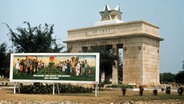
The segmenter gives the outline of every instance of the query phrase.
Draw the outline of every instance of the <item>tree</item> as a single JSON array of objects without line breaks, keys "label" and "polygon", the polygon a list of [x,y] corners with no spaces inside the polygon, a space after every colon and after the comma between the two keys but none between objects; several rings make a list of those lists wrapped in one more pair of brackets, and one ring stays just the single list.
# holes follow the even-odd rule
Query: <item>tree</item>
[{"label": "tree", "polygon": [[2,43],[0,46],[0,66],[1,68],[5,66],[5,61],[4,61],[6,57],[7,45],[6,43]]},{"label": "tree", "polygon": [[175,77],[176,83],[184,84],[184,60],[182,63],[182,68],[183,70],[178,72]]},{"label": "tree", "polygon": [[10,58],[10,53],[7,53],[7,44],[6,43],[2,43],[1,45],[0,43],[0,75],[4,75],[3,76],[8,78],[9,76],[9,72]]},{"label": "tree", "polygon": [[176,82],[177,83],[184,84],[184,70],[180,71],[176,74],[175,78]]},{"label": "tree", "polygon": [[184,69],[184,61],[183,59],[182,66],[183,71]]},{"label": "tree", "polygon": [[175,74],[169,73],[161,73],[160,76],[160,82],[163,83],[168,83],[175,82]]},{"label": "tree", "polygon": [[60,52],[64,47],[64,46],[56,44],[56,39],[52,37],[53,33],[53,29],[54,25],[51,25],[45,24],[43,28],[41,25],[33,27],[32,28],[29,22],[25,22],[23,23],[27,24],[27,28],[22,27],[18,27],[16,28],[17,32],[15,32],[11,29],[9,25],[7,23],[6,25],[8,28],[10,32],[10,39],[12,42],[15,48],[15,52],[26,52],[24,53],[31,52]]},{"label": "tree", "polygon": [[109,78],[110,78],[112,74],[111,75],[112,71],[112,65],[114,64],[114,60],[116,60],[118,56],[114,55],[114,49],[110,46],[92,46],[90,50],[87,52],[99,52],[100,54],[100,74],[101,76],[102,72],[105,72],[106,75],[105,80],[108,84],[109,80]]}]

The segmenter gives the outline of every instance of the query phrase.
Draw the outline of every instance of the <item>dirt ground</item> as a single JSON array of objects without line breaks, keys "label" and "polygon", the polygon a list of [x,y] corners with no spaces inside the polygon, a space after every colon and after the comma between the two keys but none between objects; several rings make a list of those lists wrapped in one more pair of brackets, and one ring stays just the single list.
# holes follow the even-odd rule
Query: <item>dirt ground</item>
[{"label": "dirt ground", "polygon": [[13,89],[8,89],[0,88],[0,104],[184,104],[184,94],[183,96],[179,96],[175,93],[172,94],[174,95],[169,95],[167,96],[163,94],[161,94],[157,96],[153,96],[150,91],[145,91],[143,96],[139,96],[139,92],[133,91],[127,91],[127,92],[126,96],[122,96],[121,89],[110,89],[102,91],[99,91],[99,96],[95,97],[95,95],[94,93],[88,94],[64,94],[66,93],[51,95],[53,94],[13,94]]}]

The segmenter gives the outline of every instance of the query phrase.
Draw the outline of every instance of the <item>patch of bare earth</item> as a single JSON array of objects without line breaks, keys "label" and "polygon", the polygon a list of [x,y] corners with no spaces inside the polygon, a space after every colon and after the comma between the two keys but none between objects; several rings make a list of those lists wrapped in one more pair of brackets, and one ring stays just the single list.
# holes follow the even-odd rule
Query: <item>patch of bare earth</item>
[{"label": "patch of bare earth", "polygon": [[[122,96],[121,91],[120,89],[113,90],[101,91],[99,92],[99,96],[97,97],[94,96],[94,93],[90,94],[66,94],[64,93],[52,95],[53,94],[13,94],[13,90],[4,89],[0,89],[0,104],[184,104],[184,99],[183,95],[181,99],[168,99],[160,100],[156,98],[154,99],[156,100],[152,100],[148,98],[146,98],[146,94],[150,94],[150,92],[146,92],[144,96],[140,96],[139,97],[138,92],[128,91],[126,96],[124,97]],[[183,101],[182,99],[183,97]]]}]

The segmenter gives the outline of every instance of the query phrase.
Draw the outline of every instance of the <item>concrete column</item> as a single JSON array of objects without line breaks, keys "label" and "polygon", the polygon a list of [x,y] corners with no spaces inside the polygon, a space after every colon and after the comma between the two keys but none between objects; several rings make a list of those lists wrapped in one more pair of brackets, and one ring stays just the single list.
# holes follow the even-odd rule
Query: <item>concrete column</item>
[{"label": "concrete column", "polygon": [[[116,60],[114,60],[114,64],[112,66],[112,84],[118,84],[118,59]],[[118,57],[118,48],[116,44],[111,47],[114,49],[114,55],[117,55]]]}]

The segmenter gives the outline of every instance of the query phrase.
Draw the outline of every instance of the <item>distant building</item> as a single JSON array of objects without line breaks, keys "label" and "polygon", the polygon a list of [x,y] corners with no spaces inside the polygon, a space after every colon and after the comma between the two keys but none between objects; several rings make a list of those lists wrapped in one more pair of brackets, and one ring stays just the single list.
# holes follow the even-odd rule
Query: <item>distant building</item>
[{"label": "distant building", "polygon": [[[119,6],[113,9],[110,9],[107,4],[101,12],[100,10],[101,20],[102,21],[95,22],[94,26],[84,28],[74,29],[68,31],[68,39],[64,42],[67,43],[67,48],[71,48],[71,52],[85,52],[90,49],[91,46],[102,45],[109,46],[116,49],[115,55],[119,53],[118,49],[121,48],[123,49],[123,63],[122,61],[123,67],[122,71],[123,77],[123,84],[149,85],[156,85],[160,84],[159,79],[159,68],[160,58],[159,53],[160,43],[163,39],[159,37],[159,27],[147,22],[142,20],[136,21],[126,22],[122,21],[122,13]],[[112,68],[112,83],[117,85],[118,81],[118,61],[116,61],[116,63]]]}]

